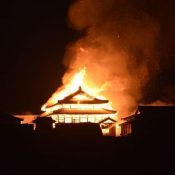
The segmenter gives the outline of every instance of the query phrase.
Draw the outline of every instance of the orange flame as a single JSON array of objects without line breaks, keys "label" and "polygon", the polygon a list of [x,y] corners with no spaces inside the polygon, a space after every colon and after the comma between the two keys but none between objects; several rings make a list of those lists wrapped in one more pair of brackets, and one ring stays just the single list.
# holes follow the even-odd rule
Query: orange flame
[{"label": "orange flame", "polygon": [[[79,94],[74,97],[73,98],[78,101],[81,100],[86,100],[90,98],[90,100],[92,95],[96,98],[101,99],[105,99],[105,97],[103,96],[99,96],[100,92],[103,91],[104,87],[100,88],[96,87],[91,88],[87,85],[91,84],[86,77],[86,68],[84,67],[81,69],[72,76],[72,79],[68,79],[68,80],[62,88],[58,88],[58,89],[51,97],[42,107],[41,110],[45,112],[39,116],[44,117],[50,115],[51,115],[52,119],[58,122],[58,116],[56,116],[52,115],[54,111],[63,108],[69,109],[90,110],[96,110],[105,109],[114,110],[111,106],[111,102],[106,103],[102,104],[78,104],[80,103],[68,105],[70,104],[61,104],[57,103],[58,101],[63,99],[71,94],[75,92],[81,87],[88,94]],[[114,114],[101,114],[101,116],[97,115],[94,114],[93,117],[89,117],[88,120],[82,116],[80,120],[80,122],[94,122],[98,123],[105,118],[110,117],[115,120],[119,119],[118,118],[118,114],[116,113],[112,113]],[[65,123],[69,123],[77,117],[69,115],[67,117],[65,114]],[[109,128],[107,129],[103,129],[103,131],[102,131],[104,135],[108,135],[109,133]],[[118,127],[119,127],[117,123],[115,123],[116,131],[116,135],[118,135],[119,131]]]},{"label": "orange flame", "polygon": [[[99,93],[101,90],[97,88],[89,88],[87,84],[89,83],[85,81],[86,71],[86,67],[84,67],[80,69],[80,71],[74,74],[72,79],[68,80],[68,83],[62,88],[58,88],[58,89],[49,99],[42,107],[41,110],[46,112],[48,113],[49,111],[47,107],[51,106],[57,103],[58,100],[62,100],[63,99],[67,96],[73,93],[78,90],[79,87],[81,86],[83,90],[84,90],[88,93],[92,95],[101,99],[105,99],[105,97],[104,96],[100,96]],[[77,98],[83,98],[85,97],[79,96]],[[54,109],[55,110],[58,108]],[[52,110],[53,112],[53,109]]]}]

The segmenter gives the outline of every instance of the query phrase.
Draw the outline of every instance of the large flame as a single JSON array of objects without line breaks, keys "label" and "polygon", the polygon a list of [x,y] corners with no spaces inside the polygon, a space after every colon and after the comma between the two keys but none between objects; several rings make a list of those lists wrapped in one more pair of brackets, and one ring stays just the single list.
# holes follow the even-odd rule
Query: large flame
[{"label": "large flame", "polygon": [[[91,88],[87,85],[88,83],[86,79],[85,80],[86,74],[86,67],[84,67],[82,68],[72,76],[64,86],[63,84],[63,87],[57,89],[57,90],[48,100],[42,107],[41,110],[47,112],[47,113],[52,111],[58,109],[58,107],[54,107],[50,108],[50,106],[52,106],[57,103],[58,100],[62,100],[63,99],[67,96],[73,93],[78,90],[79,86],[80,87],[89,94],[96,97],[97,98],[102,99],[106,99],[104,96],[100,95],[100,93],[101,89],[99,89],[96,87]],[[85,96],[78,95],[80,96],[76,96],[77,100],[79,100],[85,98]],[[108,108],[112,109],[112,108],[108,106]]]},{"label": "large flame", "polygon": [[[88,100],[92,98],[93,97],[100,99],[107,99],[99,93],[103,91],[103,87],[99,88],[96,86],[92,88],[91,89],[88,85],[89,83],[87,78],[86,80],[86,68],[84,67],[77,72],[73,74],[72,78],[68,79],[68,81],[63,83],[65,83],[66,84],[62,86],[64,87],[58,88],[58,89],[45,104],[44,104],[41,109],[45,112],[40,116],[42,117],[50,115],[54,121],[55,120],[57,124],[61,119],[61,114],[59,120],[57,115],[53,115],[53,111],[64,108],[66,109],[87,110],[96,110],[107,109],[111,110],[113,109],[111,103],[111,102],[99,104],[83,104],[79,103],[73,104],[61,104],[57,103],[59,99],[60,100],[61,100],[77,91],[80,87],[87,93],[83,94],[78,94],[72,98],[77,101],[77,102],[81,100]],[[111,118],[118,121],[118,117],[117,113],[113,113],[111,114],[106,114],[96,115],[90,116],[86,119],[83,114],[78,117],[82,116],[79,122],[87,122],[98,123],[106,118],[110,117]],[[77,116],[71,115],[64,115],[65,119],[64,121],[65,123],[69,123],[73,121],[77,121]],[[117,123],[115,123],[116,130],[115,135],[120,135],[120,129]],[[102,131],[104,135],[108,135],[109,131],[109,128],[107,128],[102,130]],[[87,118],[88,114],[87,115],[85,114]],[[54,124],[53,128],[56,125]]]}]

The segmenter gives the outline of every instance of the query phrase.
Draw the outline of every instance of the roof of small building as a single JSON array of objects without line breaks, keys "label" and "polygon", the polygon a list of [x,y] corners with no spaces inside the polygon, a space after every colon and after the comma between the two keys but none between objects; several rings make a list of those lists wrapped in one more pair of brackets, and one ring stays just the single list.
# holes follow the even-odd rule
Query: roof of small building
[{"label": "roof of small building", "polygon": [[130,115],[126,117],[121,118],[122,122],[121,120],[120,125],[125,124],[127,122],[129,122],[134,121],[137,116],[139,116],[140,112],[138,108],[137,108],[134,114]]},{"label": "roof of small building", "polygon": [[108,123],[116,123],[116,120],[113,119],[109,117],[107,118],[106,118],[100,121],[99,123],[104,123],[108,121],[111,121]]}]

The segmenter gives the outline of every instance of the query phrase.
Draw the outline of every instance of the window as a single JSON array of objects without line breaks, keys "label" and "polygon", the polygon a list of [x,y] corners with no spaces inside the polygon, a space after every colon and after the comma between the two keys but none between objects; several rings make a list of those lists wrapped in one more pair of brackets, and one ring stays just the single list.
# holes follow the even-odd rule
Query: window
[{"label": "window", "polygon": [[80,120],[80,122],[85,123],[83,122],[87,122],[87,117],[81,117]]},{"label": "window", "polygon": [[72,118],[70,117],[65,117],[65,123],[72,123]]},{"label": "window", "polygon": [[60,123],[64,123],[65,121],[64,117],[59,117],[58,122]]},{"label": "window", "polygon": [[123,135],[127,135],[132,133],[131,124],[129,123],[125,124],[124,124],[122,133]]},{"label": "window", "polygon": [[88,122],[94,123],[95,122],[95,118],[93,117],[88,117]]},{"label": "window", "polygon": [[95,118],[94,116],[96,123],[98,123],[102,120],[104,119],[100,116],[96,116]]},{"label": "window", "polygon": [[80,120],[78,116],[74,116],[76,117],[73,117],[72,122],[75,123],[80,123]]}]

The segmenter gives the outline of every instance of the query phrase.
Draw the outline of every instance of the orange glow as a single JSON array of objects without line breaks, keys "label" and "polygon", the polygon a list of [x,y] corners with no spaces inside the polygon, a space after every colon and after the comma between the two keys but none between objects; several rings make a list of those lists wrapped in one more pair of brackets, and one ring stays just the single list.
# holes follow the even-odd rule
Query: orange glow
[{"label": "orange glow", "polygon": [[[58,89],[49,99],[42,107],[41,110],[47,112],[45,113],[49,113],[53,111],[61,108],[61,106],[60,105],[52,106],[57,103],[58,100],[62,100],[63,99],[67,96],[77,91],[79,87],[83,87],[81,88],[87,92],[87,93],[100,99],[105,99],[105,97],[99,94],[99,91],[101,91],[97,88],[90,88],[87,86],[88,82],[87,83],[85,79],[86,73],[86,69],[85,67],[81,69],[80,70],[80,71],[75,73],[72,77],[73,77],[72,79],[68,80],[68,83],[61,88]],[[75,98],[75,100],[85,100],[89,98],[88,96],[84,95],[77,95]],[[93,109],[92,105],[83,105],[79,106],[78,103],[76,106],[74,103],[74,107],[77,108],[91,108]],[[109,104],[104,108],[111,109],[113,109],[112,108]],[[96,105],[95,108],[97,107],[98,108],[103,107],[105,106],[98,104],[100,105]]]},{"label": "orange glow", "polygon": [[[42,107],[42,111],[45,111],[39,116],[44,117],[50,116],[54,121],[55,119],[55,124],[52,126],[55,127],[57,123],[88,123],[86,122],[95,123],[99,123],[104,121],[109,118],[115,122],[118,118],[117,113],[112,107],[110,102],[103,96],[101,96],[100,91],[101,93],[103,87],[99,89],[98,87],[92,88],[91,88],[87,85],[92,84],[87,81],[86,76],[86,68],[84,67],[77,72],[72,75],[72,78],[68,79],[63,86],[64,87],[58,88],[58,89],[51,97]],[[107,127],[102,127],[102,133],[105,135],[109,135],[111,134],[111,130],[113,130],[115,124],[116,129],[115,129],[117,133],[118,128],[118,124],[114,122],[114,125],[110,123],[104,124],[105,123],[101,124],[100,125],[100,126],[104,125]],[[57,112],[57,110],[62,111],[67,111],[62,113]],[[58,101],[61,101],[62,99],[63,101],[59,103]],[[116,133],[114,133],[114,135],[119,135]],[[95,101],[92,103],[93,99]],[[68,100],[67,102],[66,104],[66,100]],[[104,100],[106,101],[101,101]],[[100,101],[101,103],[98,102]]]}]

